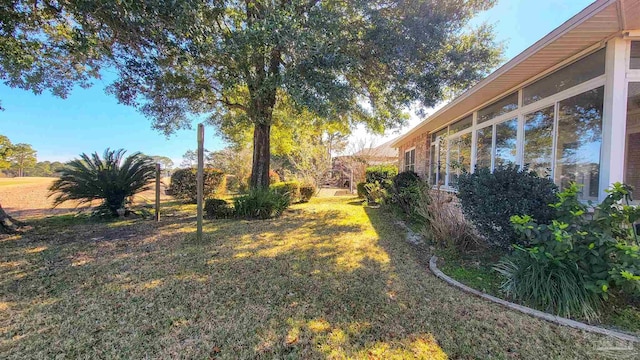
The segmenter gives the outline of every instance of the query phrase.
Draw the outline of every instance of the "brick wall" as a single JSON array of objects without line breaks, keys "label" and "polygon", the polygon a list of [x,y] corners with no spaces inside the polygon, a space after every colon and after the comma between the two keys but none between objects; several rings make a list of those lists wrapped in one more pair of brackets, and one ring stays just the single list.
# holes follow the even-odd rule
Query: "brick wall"
[{"label": "brick wall", "polygon": [[415,172],[423,178],[428,178],[429,166],[430,138],[429,133],[421,133],[405,141],[399,148],[399,161],[398,166],[400,171],[404,171],[404,155],[406,150],[415,147],[416,151],[416,155]]}]

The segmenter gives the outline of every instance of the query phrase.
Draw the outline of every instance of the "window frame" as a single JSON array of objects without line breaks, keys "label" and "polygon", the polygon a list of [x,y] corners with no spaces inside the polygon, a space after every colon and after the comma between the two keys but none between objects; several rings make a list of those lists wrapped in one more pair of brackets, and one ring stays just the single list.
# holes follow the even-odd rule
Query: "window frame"
[{"label": "window frame", "polygon": [[[447,128],[444,135],[436,136],[431,145],[431,151],[435,151],[434,161],[441,164],[440,153],[441,145],[447,146],[446,157],[444,164],[444,173],[445,177],[442,188],[448,191],[455,191],[454,187],[449,187],[449,172],[447,171],[449,162],[449,152],[448,145],[450,141],[470,131],[472,135],[471,173],[475,172],[477,161],[477,130],[492,126],[491,172],[495,171],[496,141],[496,125],[510,120],[517,119],[516,157],[516,164],[521,167],[524,165],[524,137],[525,115],[541,110],[550,106],[554,106],[554,124],[552,146],[551,180],[554,179],[556,168],[556,156],[559,102],[605,85],[607,75],[605,70],[604,74],[524,106],[523,99],[523,89],[528,86],[545,77],[605,48],[604,46],[594,49],[550,71],[546,71],[514,88],[504,92],[461,116],[434,130],[429,135],[431,140],[433,135]],[[518,93],[518,109],[500,115],[484,122],[478,124],[478,115],[479,111],[504,98],[514,93]],[[448,133],[449,126],[472,115],[472,126],[456,133]],[[631,69],[627,71],[633,75],[627,80],[634,79],[640,80],[640,69]],[[437,164],[434,171],[436,179],[431,179],[435,189],[440,181]],[[600,152],[600,164],[602,164],[603,151]],[[629,41],[628,50],[632,46]],[[628,68],[630,62],[626,62]]]},{"label": "window frame", "polygon": [[[416,147],[414,146],[410,148],[409,148],[404,151],[403,166],[404,171],[414,171],[415,173],[416,157]],[[406,163],[406,162],[407,156],[406,158],[407,153],[410,153],[413,152],[413,163],[410,165]],[[413,169],[408,169],[409,166],[413,167],[411,168]],[[411,155],[409,157],[411,160]]]}]

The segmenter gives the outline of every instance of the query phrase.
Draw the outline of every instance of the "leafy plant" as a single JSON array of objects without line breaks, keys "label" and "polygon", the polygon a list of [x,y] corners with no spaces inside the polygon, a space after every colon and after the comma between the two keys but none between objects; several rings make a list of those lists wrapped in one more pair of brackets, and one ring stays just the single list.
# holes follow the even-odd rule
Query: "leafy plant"
[{"label": "leafy plant", "polygon": [[149,183],[155,178],[155,165],[152,159],[140,153],[136,153],[124,158],[126,151],[122,149],[116,150],[105,149],[102,159],[96,152],[90,156],[84,153],[80,155],[80,159],[75,159],[69,162],[60,170],[61,174],[60,178],[53,183],[50,188],[50,196],[55,194],[54,207],[71,200],[77,201],[81,204],[98,200],[102,200],[102,204],[96,209],[97,213],[105,212],[113,216],[119,216],[118,210],[125,209],[127,199],[139,192],[150,189]]},{"label": "leafy plant", "polygon": [[357,196],[360,198],[365,198],[367,194],[366,185],[368,183],[364,182],[359,182],[361,183],[357,183],[356,188],[357,192]]},{"label": "leafy plant", "polygon": [[480,240],[473,226],[464,216],[454,196],[439,189],[433,190],[427,184],[421,184],[418,199],[416,202],[416,213],[423,219],[424,225],[422,232],[423,236],[431,240],[438,246],[462,252],[481,246]]},{"label": "leafy plant", "polygon": [[421,186],[420,185],[420,179],[416,173],[412,171],[409,171],[400,173],[393,178],[393,185],[390,192],[391,194],[391,202],[399,207],[405,214],[410,216],[414,214],[416,210],[416,204],[420,197]]},{"label": "leafy plant", "polygon": [[530,306],[565,317],[581,316],[588,320],[592,320],[598,317],[597,309],[601,306],[600,298],[587,289],[585,280],[577,265],[533,254],[525,251],[519,251],[513,256],[503,259],[494,267],[504,278],[501,288],[506,294]]},{"label": "leafy plant", "polygon": [[398,174],[398,170],[396,166],[390,165],[380,165],[378,166],[367,167],[365,175],[366,183],[379,183],[386,191],[392,188],[393,182],[393,178]]},{"label": "leafy plant", "polygon": [[[514,215],[511,220],[517,232],[530,247],[515,247],[518,251],[511,257],[507,258],[496,268],[506,276],[505,288],[511,291],[516,298],[545,307],[550,307],[557,313],[564,313],[575,308],[564,294],[556,291],[555,298],[550,298],[550,292],[531,289],[535,284],[531,282],[530,271],[523,267],[540,269],[541,273],[553,271],[557,279],[568,277],[578,282],[574,287],[579,287],[589,293],[589,297],[581,296],[583,312],[586,317],[593,317],[590,308],[597,312],[598,302],[591,300],[591,296],[606,301],[612,293],[623,292],[633,296],[640,296],[640,250],[636,243],[635,232],[632,225],[640,216],[640,210],[636,207],[619,203],[624,199],[630,199],[630,187],[617,183],[607,190],[608,196],[602,203],[596,206],[590,217],[590,209],[594,204],[579,202],[578,197],[580,187],[573,182],[565,190],[558,194],[558,201],[550,206],[556,210],[556,217],[548,224],[539,224],[529,215]],[[555,285],[549,284],[544,286],[569,286],[557,280]],[[577,288],[570,291],[578,292]]]},{"label": "leafy plant", "polygon": [[234,214],[234,210],[225,200],[221,199],[211,198],[205,199],[204,210],[208,218],[218,219],[231,218]]},{"label": "leafy plant", "polygon": [[278,182],[269,186],[270,189],[274,192],[281,195],[288,196],[290,203],[295,203],[300,202],[301,196],[300,183],[296,181],[289,181],[285,182]]},{"label": "leafy plant", "polygon": [[369,205],[374,205],[383,203],[386,198],[387,198],[388,194],[387,190],[377,181],[372,183],[368,183],[365,185],[366,193],[366,198]]},{"label": "leafy plant", "polygon": [[[535,172],[529,171],[527,166],[521,169],[516,165],[511,164],[504,166],[498,166],[492,174],[488,168],[479,168],[472,174],[461,174],[458,183],[458,196],[464,213],[473,223],[490,244],[505,249],[511,249],[511,245],[519,238],[511,224],[510,219],[511,215],[522,215],[529,214],[543,224],[549,223],[555,214],[555,210],[547,205],[556,201],[557,187],[550,179],[539,177]],[[527,245],[523,241],[520,245]]]},{"label": "leafy plant", "polygon": [[300,198],[301,196],[300,202],[306,203],[307,202],[314,196],[316,192],[316,188],[314,185],[310,184],[304,184],[300,186]]},{"label": "leafy plant", "polygon": [[290,200],[289,196],[283,194],[279,194],[269,190],[255,189],[257,190],[251,190],[248,194],[234,198],[234,206],[236,215],[240,217],[247,218],[267,219],[274,217],[279,217],[290,204]]},{"label": "leafy plant", "polygon": [[[197,169],[178,169],[172,174],[171,179],[170,191],[171,195],[178,199],[187,201],[193,203],[197,202]],[[221,170],[210,168],[205,168],[203,173],[204,189],[203,195],[205,199],[222,194],[226,191],[226,176]]]}]

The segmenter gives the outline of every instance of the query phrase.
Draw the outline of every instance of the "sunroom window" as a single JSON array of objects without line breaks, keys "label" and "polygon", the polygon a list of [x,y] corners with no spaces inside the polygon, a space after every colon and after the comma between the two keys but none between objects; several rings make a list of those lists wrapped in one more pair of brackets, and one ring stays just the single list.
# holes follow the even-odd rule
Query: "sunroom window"
[{"label": "sunroom window", "polygon": [[482,123],[517,109],[518,107],[518,94],[519,93],[515,92],[478,111],[478,118],[477,122]]},{"label": "sunroom window", "polygon": [[640,69],[640,41],[632,41],[631,44],[630,59],[630,63],[629,65],[630,69]]},{"label": "sunroom window", "polygon": [[524,116],[524,163],[529,165],[529,169],[535,172],[542,177],[551,177],[552,161],[552,154],[554,130],[554,111],[555,107],[553,105],[526,115]]},{"label": "sunroom window", "polygon": [[595,200],[598,196],[599,186],[600,154],[602,139],[602,128],[604,87],[600,87],[559,102],[558,107],[556,158],[554,176],[556,184],[562,189],[567,187],[570,182],[575,182],[583,185],[581,198],[586,200],[590,199]]},{"label": "sunroom window", "polygon": [[493,126],[489,126],[484,128],[477,130],[476,155],[476,168],[491,168],[492,162],[492,152]]},{"label": "sunroom window", "polygon": [[517,147],[517,135],[518,123],[517,119],[512,119],[496,125],[496,136],[495,167],[502,165],[506,165],[510,163],[516,163]]},{"label": "sunroom window", "polygon": [[605,49],[601,49],[571,64],[552,73],[528,86],[523,89],[523,104],[527,105],[555,94],[592,79],[604,74],[605,70]]},{"label": "sunroom window", "polygon": [[466,133],[449,141],[449,149],[448,170],[449,177],[448,186],[457,186],[459,176],[463,173],[470,172],[471,164],[471,152],[472,138],[471,133]]}]

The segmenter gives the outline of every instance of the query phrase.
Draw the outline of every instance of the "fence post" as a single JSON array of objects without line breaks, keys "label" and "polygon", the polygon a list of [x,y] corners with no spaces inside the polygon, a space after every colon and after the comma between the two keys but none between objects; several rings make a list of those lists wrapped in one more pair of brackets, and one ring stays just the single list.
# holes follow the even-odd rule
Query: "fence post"
[{"label": "fence post", "polygon": [[202,241],[203,213],[203,183],[204,153],[204,126],[201,122],[198,126],[198,130],[197,139],[198,143],[197,156],[197,201],[197,241]]},{"label": "fence post", "polygon": [[155,218],[156,222],[160,222],[160,185],[161,183],[160,178],[161,174],[160,165],[159,163],[156,163],[156,172],[155,193]]}]

